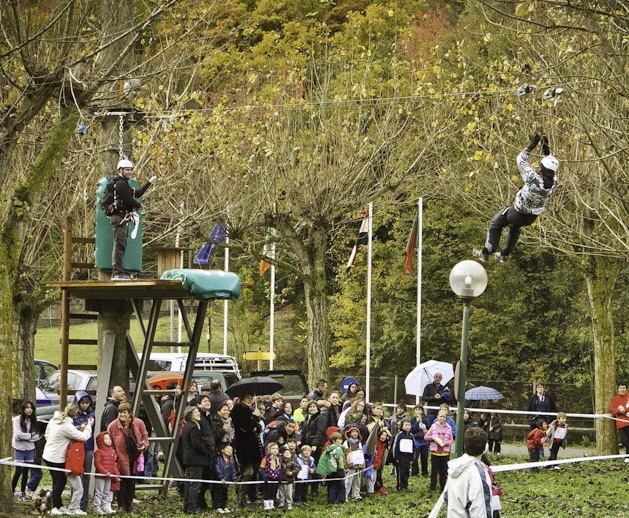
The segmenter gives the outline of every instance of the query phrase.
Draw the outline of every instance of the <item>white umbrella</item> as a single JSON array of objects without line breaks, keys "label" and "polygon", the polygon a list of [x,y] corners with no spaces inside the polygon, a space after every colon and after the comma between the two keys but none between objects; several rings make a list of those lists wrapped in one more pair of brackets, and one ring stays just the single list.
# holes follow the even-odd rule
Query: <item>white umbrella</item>
[{"label": "white umbrella", "polygon": [[430,360],[420,364],[409,373],[405,380],[406,393],[410,395],[415,395],[422,396],[425,386],[434,381],[434,375],[441,372],[442,376],[441,385],[445,386],[454,376],[454,369],[452,364],[434,360]]}]

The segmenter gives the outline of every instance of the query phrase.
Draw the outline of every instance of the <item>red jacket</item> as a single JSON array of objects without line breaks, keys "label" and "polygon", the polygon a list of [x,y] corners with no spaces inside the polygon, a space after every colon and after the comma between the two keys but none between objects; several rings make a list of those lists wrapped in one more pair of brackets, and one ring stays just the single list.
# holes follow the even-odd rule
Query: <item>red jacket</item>
[{"label": "red jacket", "polygon": [[623,396],[617,395],[613,398],[610,406],[611,412],[617,419],[616,422],[616,427],[621,428],[629,426],[629,418],[627,414],[623,414],[619,412],[619,406],[623,406],[626,412],[629,412],[629,392]]},{"label": "red jacket", "polygon": [[103,475],[95,475],[100,478],[107,477],[108,472],[112,475],[119,475],[119,471],[116,462],[117,456],[113,446],[107,446],[104,442],[104,437],[108,432],[101,432],[96,439],[96,443],[98,448],[94,453],[94,463],[96,472]]},{"label": "red jacket", "polygon": [[66,454],[66,459],[65,466],[66,470],[69,470],[71,476],[81,476],[84,472],[84,467],[85,455],[84,442],[72,441],[68,447]]},{"label": "red jacket", "polygon": [[[129,466],[129,458],[126,446],[126,440],[124,432],[124,427],[119,418],[109,424],[107,431],[111,437],[115,449],[117,454],[117,462],[120,475],[131,475],[137,473],[137,459],[143,448],[138,448],[138,453],[135,457],[133,466]],[[148,447],[149,441],[148,435],[143,421],[132,416],[131,426],[138,445],[142,444],[144,448]]]},{"label": "red jacket", "polygon": [[527,437],[527,448],[530,450],[537,451],[541,449],[543,445],[542,438],[546,439],[545,432],[539,429],[540,428],[536,428],[530,431]]},{"label": "red jacket", "polygon": [[379,436],[376,441],[376,453],[372,464],[374,469],[380,469],[387,449],[387,445],[388,441],[382,441]]}]

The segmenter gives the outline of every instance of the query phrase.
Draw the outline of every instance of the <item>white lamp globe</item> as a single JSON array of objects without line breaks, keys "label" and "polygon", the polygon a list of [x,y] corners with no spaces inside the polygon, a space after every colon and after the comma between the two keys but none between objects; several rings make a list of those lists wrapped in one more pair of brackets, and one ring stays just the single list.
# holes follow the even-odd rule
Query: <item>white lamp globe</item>
[{"label": "white lamp globe", "polygon": [[469,260],[465,260],[455,265],[451,271],[449,279],[451,288],[457,296],[464,298],[475,298],[482,294],[486,288],[487,284],[487,275],[485,270],[482,265],[475,261]]}]

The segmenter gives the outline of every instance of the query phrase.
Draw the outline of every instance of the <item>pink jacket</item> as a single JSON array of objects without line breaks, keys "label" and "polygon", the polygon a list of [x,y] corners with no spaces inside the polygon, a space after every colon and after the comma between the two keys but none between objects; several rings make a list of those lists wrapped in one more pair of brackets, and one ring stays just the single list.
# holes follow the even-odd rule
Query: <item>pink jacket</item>
[{"label": "pink jacket", "polygon": [[[450,446],[453,442],[452,427],[446,423],[442,427],[436,419],[428,431],[424,436],[424,440],[430,441],[430,452],[438,454],[450,454]],[[435,436],[439,438],[445,443],[443,447],[438,445],[434,440]]]},{"label": "pink jacket", "polygon": [[[141,449],[138,447],[138,452],[134,461],[133,466],[130,466],[129,457],[126,446],[126,442],[124,434],[124,427],[119,418],[109,424],[107,431],[111,437],[117,456],[117,463],[120,475],[131,475],[137,473],[137,464],[138,464],[137,455],[141,454]],[[148,435],[143,421],[137,418],[133,417],[130,425],[135,436],[138,446],[141,444],[146,448],[149,443]]]}]

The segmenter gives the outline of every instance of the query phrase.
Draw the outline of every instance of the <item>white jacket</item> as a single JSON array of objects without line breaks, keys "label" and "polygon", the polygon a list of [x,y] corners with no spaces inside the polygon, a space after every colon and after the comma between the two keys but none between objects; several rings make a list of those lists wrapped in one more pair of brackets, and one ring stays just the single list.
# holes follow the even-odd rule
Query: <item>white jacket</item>
[{"label": "white jacket", "polygon": [[448,478],[445,498],[447,503],[447,518],[492,518],[491,501],[491,479],[483,463],[464,453],[462,457],[449,461],[448,466]]},{"label": "white jacket", "polygon": [[13,418],[13,429],[12,446],[15,450],[26,451],[30,451],[35,449],[35,444],[40,438],[38,434],[31,436],[31,420],[26,424],[27,432],[22,432],[20,421],[21,416],[19,415]]},{"label": "white jacket", "polygon": [[92,436],[92,426],[86,423],[86,428],[82,431],[76,428],[72,418],[66,416],[62,421],[61,416],[61,412],[57,411],[49,422],[45,433],[46,441],[42,457],[45,461],[65,464],[67,449],[71,441],[75,441],[85,442]]}]

